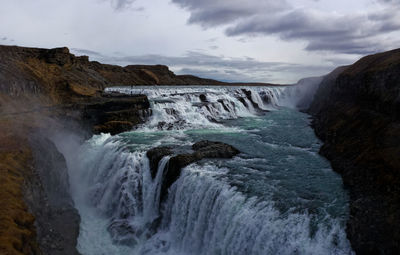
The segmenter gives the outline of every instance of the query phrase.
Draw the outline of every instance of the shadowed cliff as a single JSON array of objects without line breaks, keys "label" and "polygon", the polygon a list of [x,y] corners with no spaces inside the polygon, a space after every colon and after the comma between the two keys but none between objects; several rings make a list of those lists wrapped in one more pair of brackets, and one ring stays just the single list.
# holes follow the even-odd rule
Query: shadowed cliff
[{"label": "shadowed cliff", "polygon": [[359,254],[396,254],[400,249],[400,111],[400,49],[369,56],[363,58],[351,66],[338,68],[324,79],[321,84],[309,111],[314,117],[313,125],[317,134],[325,143],[321,149],[321,153],[331,161],[333,168],[342,175],[344,183],[350,192],[350,218],[347,225],[347,233],[354,249]]}]

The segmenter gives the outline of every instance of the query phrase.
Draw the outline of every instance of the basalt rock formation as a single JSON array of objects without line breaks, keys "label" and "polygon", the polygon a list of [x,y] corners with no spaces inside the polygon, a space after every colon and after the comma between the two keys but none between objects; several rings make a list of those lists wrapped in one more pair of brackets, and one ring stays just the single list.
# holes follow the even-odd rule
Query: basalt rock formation
[{"label": "basalt rock formation", "polygon": [[175,155],[171,157],[167,166],[166,167],[164,180],[162,186],[161,195],[163,199],[166,196],[168,188],[179,178],[182,169],[188,165],[206,158],[232,158],[241,152],[234,147],[221,142],[216,142],[204,140],[197,142],[192,145],[192,152],[180,153],[174,153],[175,148],[160,146],[162,147],[157,147],[150,150],[146,154],[150,162],[150,170],[153,178],[157,175],[158,165],[160,161],[163,157],[175,154]]},{"label": "basalt rock formation", "polygon": [[314,116],[313,125],[318,136],[323,140],[324,144],[320,152],[330,160],[334,169],[342,175],[345,186],[349,189],[350,199],[350,218],[347,225],[347,234],[353,248],[357,254],[397,254],[400,249],[400,103],[400,49],[369,56],[363,58],[351,66],[339,68],[325,78],[320,85],[309,111]]}]

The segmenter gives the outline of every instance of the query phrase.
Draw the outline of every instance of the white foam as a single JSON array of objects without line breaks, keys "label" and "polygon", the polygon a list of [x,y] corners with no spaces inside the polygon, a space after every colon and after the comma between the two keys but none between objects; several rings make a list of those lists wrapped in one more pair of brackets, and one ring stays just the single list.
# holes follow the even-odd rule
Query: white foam
[{"label": "white foam", "polygon": [[201,167],[197,165],[191,165],[185,169],[181,177],[171,188],[170,195],[164,210],[162,229],[146,243],[142,250],[152,251],[147,254],[319,254],[352,254],[351,250],[344,231],[338,222],[332,219],[325,225],[321,224],[315,236],[310,236],[310,223],[311,219],[308,214],[290,214],[283,216],[274,207],[272,202],[259,202],[258,198],[247,198],[242,194],[221,179],[216,180],[214,175],[221,175],[221,171],[214,166],[208,165]]},{"label": "white foam", "polygon": [[[140,128],[141,130],[170,129],[179,129],[210,128],[217,129],[224,127],[219,123],[225,120],[256,116],[263,111],[269,111],[278,109],[280,100],[284,101],[284,97],[287,87],[245,87],[241,88],[235,87],[132,87],[112,87],[105,90],[129,94],[146,94],[150,100],[153,113],[148,122]],[[207,102],[201,102],[200,95],[205,95]],[[249,98],[245,92],[251,93]],[[255,109],[253,104],[259,107]]]}]

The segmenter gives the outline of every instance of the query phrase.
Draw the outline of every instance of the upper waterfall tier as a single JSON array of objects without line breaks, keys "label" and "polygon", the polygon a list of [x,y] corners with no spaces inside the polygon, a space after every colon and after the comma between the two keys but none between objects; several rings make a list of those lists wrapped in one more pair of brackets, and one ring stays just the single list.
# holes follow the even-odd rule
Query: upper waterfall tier
[{"label": "upper waterfall tier", "polygon": [[128,94],[146,94],[151,102],[152,114],[150,121],[146,123],[145,128],[150,129],[168,130],[175,129],[200,128],[221,128],[221,123],[226,120],[261,115],[266,112],[278,109],[281,106],[290,107],[294,107],[297,99],[295,99],[296,93],[293,93],[293,87],[215,87],[193,86],[191,87],[117,87],[105,89],[108,92],[118,92]]}]

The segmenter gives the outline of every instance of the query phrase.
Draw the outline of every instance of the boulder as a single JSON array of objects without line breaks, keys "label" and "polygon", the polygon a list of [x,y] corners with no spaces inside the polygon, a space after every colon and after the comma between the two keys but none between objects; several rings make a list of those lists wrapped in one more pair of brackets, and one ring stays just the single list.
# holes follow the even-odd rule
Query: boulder
[{"label": "boulder", "polygon": [[206,95],[202,94],[200,94],[199,98],[201,102],[207,102],[207,98]]},{"label": "boulder", "polygon": [[157,173],[158,167],[158,165],[161,159],[166,156],[173,154],[171,147],[161,146],[162,147],[157,147],[147,151],[146,156],[148,157],[150,164],[150,169],[153,180],[154,179]]},{"label": "boulder", "polygon": [[[235,156],[241,152],[231,145],[220,142],[216,142],[205,140],[194,143],[192,146],[193,151],[176,155],[170,158],[165,175],[162,186],[161,193],[161,200],[163,200],[166,196],[169,188],[179,177],[181,173],[181,169],[192,163],[199,161],[206,158],[231,158]],[[157,173],[157,168],[160,160],[165,156],[173,154],[171,147],[157,147],[148,151],[147,155],[150,161],[150,169],[153,179]]]},{"label": "boulder", "polygon": [[193,150],[197,151],[195,152],[196,158],[231,158],[236,155],[240,153],[236,148],[230,145],[220,142],[214,142],[206,140],[195,143],[195,144],[192,145]]}]

